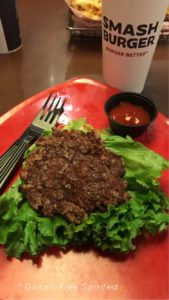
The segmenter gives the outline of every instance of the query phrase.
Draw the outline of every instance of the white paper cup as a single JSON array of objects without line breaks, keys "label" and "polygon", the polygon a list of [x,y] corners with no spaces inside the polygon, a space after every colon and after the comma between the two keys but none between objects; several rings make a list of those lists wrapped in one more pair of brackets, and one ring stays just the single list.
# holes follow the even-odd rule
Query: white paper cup
[{"label": "white paper cup", "polygon": [[15,0],[0,0],[0,53],[6,53],[13,52],[17,50],[21,47],[21,39],[19,25],[17,13]]},{"label": "white paper cup", "polygon": [[157,43],[160,32],[167,8],[168,4],[168,0],[143,0],[139,1],[133,0],[102,0],[102,9],[103,13],[102,18],[102,39],[103,61],[103,75],[106,82],[110,85],[125,91],[138,92],[142,92]]}]

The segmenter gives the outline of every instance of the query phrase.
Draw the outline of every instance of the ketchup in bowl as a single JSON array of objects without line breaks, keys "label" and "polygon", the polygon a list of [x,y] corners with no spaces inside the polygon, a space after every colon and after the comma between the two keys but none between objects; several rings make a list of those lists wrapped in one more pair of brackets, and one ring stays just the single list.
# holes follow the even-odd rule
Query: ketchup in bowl
[{"label": "ketchup in bowl", "polygon": [[113,95],[105,102],[104,109],[107,115],[112,133],[123,136],[129,135],[132,137],[137,137],[141,135],[145,131],[146,131],[150,124],[154,121],[156,117],[158,112],[156,107],[152,101],[146,97],[141,94],[130,92],[123,92],[125,93],[120,93]]},{"label": "ketchup in bowl", "polygon": [[116,106],[111,109],[109,113],[110,117],[117,122],[118,122],[125,125],[134,126],[146,125],[147,124],[150,122],[150,116],[148,113],[142,106],[138,105],[128,102],[124,102],[122,101]]}]

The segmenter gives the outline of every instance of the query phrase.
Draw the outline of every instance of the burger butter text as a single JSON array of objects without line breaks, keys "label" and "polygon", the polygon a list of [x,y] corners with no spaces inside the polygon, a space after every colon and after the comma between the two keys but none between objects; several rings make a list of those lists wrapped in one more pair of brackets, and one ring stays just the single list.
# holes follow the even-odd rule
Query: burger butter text
[{"label": "burger butter text", "polygon": [[[104,36],[104,40],[108,42],[113,45],[120,47],[134,49],[139,48],[143,48],[148,47],[154,44],[155,36],[153,35],[157,30],[159,23],[159,22],[147,24],[141,24],[136,27],[131,24],[123,25],[125,24],[120,23],[120,22],[115,24],[111,19],[108,19],[105,15],[103,18],[103,22],[104,30],[103,32]],[[128,36],[132,36],[129,39]]]}]

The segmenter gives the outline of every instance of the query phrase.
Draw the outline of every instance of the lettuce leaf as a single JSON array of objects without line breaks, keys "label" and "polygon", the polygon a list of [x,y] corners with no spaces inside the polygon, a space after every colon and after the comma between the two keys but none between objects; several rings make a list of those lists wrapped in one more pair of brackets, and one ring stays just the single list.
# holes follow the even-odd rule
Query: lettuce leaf
[{"label": "lettuce leaf", "polygon": [[160,177],[163,170],[169,167],[169,162],[159,155],[152,151],[147,149],[145,146],[140,143],[133,140],[128,136],[125,138],[118,136],[110,136],[105,131],[100,135],[103,140],[106,148],[115,153],[123,157],[126,167],[126,179],[135,178],[138,183],[145,185],[148,183],[156,184],[154,179],[156,179]]},{"label": "lettuce leaf", "polygon": [[[103,250],[123,252],[128,252],[136,248],[135,239],[139,235],[147,233],[154,234],[166,230],[169,223],[169,216],[166,211],[168,203],[168,199],[160,190],[159,184],[157,180],[161,175],[162,171],[169,166],[168,162],[160,156],[129,137],[123,138],[119,136],[111,135],[109,130],[104,130],[99,133],[106,148],[115,153],[122,156],[125,164],[125,178],[128,182],[128,192],[130,195],[130,200],[118,205],[109,205],[106,212],[92,212],[81,224],[77,225],[69,222],[59,215],[51,218],[41,216],[40,214],[32,209],[18,188],[21,183],[21,179],[18,179],[10,189],[0,197],[0,244],[4,245],[7,255],[19,258],[25,252],[33,256],[39,254],[42,250],[54,245],[65,247],[69,245],[82,245],[85,243],[90,243]],[[79,119],[69,123],[64,129],[71,130],[80,130],[87,131],[93,127],[86,123],[84,119]],[[24,157],[28,157],[31,152],[36,150],[36,146],[32,145]],[[47,135],[52,134],[48,132]]]}]

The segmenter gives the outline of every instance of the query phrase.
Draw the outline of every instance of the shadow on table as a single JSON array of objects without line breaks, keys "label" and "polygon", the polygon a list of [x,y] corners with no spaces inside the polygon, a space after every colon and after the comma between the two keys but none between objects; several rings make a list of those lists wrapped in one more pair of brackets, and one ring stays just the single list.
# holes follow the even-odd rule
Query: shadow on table
[{"label": "shadow on table", "polygon": [[[88,244],[81,246],[69,246],[64,249],[56,246],[53,246],[48,249],[43,251],[41,254],[34,257],[32,257],[28,254],[24,254],[21,259],[21,261],[27,260],[31,260],[34,265],[36,265],[37,268],[41,268],[43,261],[43,256],[45,255],[49,257],[53,256],[57,259],[62,259],[69,251],[73,251],[73,252],[78,254],[83,253],[91,253],[91,252],[97,257],[101,257],[106,258],[113,262],[124,262],[128,260],[132,260],[139,256],[141,252],[146,250],[146,247],[148,247],[147,250],[148,252],[148,248],[154,246],[163,242],[168,236],[168,231],[164,231],[166,232],[158,233],[154,236],[152,236],[148,234],[144,236],[140,236],[135,239],[134,245],[136,245],[136,250],[132,251],[128,253],[121,253],[117,252],[103,251],[95,247]],[[10,261],[13,258],[9,258]]]}]

